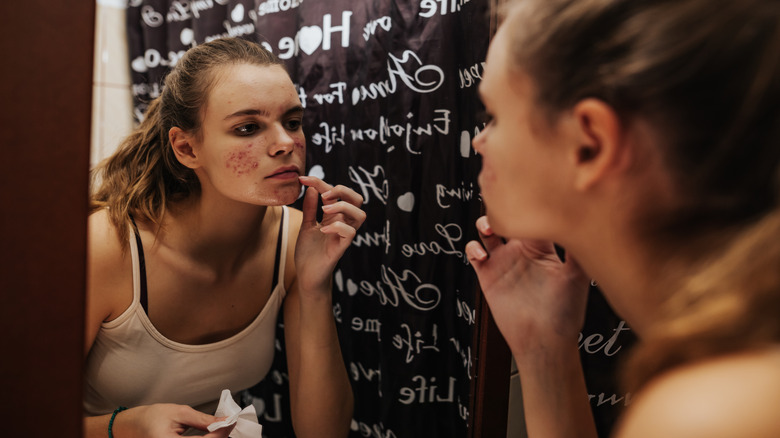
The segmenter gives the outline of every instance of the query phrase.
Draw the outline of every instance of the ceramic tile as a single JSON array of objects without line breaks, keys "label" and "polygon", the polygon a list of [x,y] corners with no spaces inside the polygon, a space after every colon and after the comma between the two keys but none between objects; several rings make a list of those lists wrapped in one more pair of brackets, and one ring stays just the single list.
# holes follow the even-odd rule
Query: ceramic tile
[{"label": "ceramic tile", "polygon": [[134,122],[132,116],[132,98],[130,86],[115,86],[101,85],[95,87],[98,101],[97,113],[93,117],[93,121],[98,127],[93,131],[96,137],[93,142],[92,161],[93,165],[114,152],[121,141],[134,129]]},{"label": "ceramic tile", "polygon": [[101,118],[102,113],[101,109],[104,101],[102,88],[93,84],[92,91],[92,110],[91,135],[90,168],[99,160],[102,155],[101,140],[102,136],[101,127],[102,127]]},{"label": "ceramic tile", "polygon": [[103,31],[103,41],[98,61],[102,64],[104,68],[102,82],[115,85],[128,85],[131,83],[128,56],[128,47],[126,33],[126,10],[121,8],[111,7],[104,6],[101,14]]}]

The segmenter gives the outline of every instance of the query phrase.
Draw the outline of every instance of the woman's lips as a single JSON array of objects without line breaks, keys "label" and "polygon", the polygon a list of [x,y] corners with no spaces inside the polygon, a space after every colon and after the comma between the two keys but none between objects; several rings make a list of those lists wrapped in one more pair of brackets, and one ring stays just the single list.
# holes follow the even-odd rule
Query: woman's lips
[{"label": "woman's lips", "polygon": [[296,179],[300,176],[300,172],[295,166],[290,166],[288,167],[280,168],[275,171],[270,175],[266,178],[277,179],[285,179],[283,180],[292,179]]}]

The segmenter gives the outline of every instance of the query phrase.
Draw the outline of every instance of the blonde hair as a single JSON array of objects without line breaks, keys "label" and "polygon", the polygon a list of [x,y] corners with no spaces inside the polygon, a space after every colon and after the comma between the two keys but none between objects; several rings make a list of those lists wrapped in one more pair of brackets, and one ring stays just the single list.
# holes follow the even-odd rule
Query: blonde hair
[{"label": "blonde hair", "polygon": [[528,73],[536,86],[535,102],[551,120],[584,98],[597,98],[609,104],[624,121],[638,116],[650,122],[665,139],[658,151],[682,198],[681,207],[646,222],[653,238],[675,246],[707,267],[700,270],[691,261],[679,277],[689,277],[669,302],[665,316],[644,339],[630,365],[627,380],[635,388],[659,372],[686,361],[780,342],[780,216],[778,202],[780,190],[780,2],[773,0],[524,0],[511,3],[505,11],[510,28],[510,53],[514,66]]},{"label": "blonde hair", "polygon": [[93,190],[91,197],[91,211],[108,207],[108,214],[119,235],[120,241],[125,245],[128,237],[127,225],[130,215],[159,224],[171,204],[199,193],[200,185],[195,173],[177,160],[169,143],[168,132],[173,127],[198,134],[201,127],[201,111],[207,101],[209,92],[217,80],[216,69],[224,65],[247,64],[264,66],[283,65],[277,57],[257,44],[240,38],[221,38],[195,47],[187,51],[165,79],[162,94],[149,104],[143,120],[134,131],[120,145],[116,152],[94,168],[91,174]]},{"label": "blonde hair", "polygon": [[662,316],[647,332],[640,347],[629,357],[624,369],[623,382],[626,390],[636,390],[656,376],[678,365],[714,356],[753,349],[763,349],[780,343],[780,239],[780,210],[775,210],[742,232],[724,252],[713,259],[711,264],[690,276],[678,293],[673,294],[665,306]]}]

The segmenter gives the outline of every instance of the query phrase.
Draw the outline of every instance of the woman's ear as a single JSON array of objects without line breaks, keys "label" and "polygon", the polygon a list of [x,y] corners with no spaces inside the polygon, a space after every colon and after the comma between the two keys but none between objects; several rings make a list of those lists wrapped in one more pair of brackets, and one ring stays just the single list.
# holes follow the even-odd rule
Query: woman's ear
[{"label": "woman's ear", "polygon": [[175,155],[180,163],[189,168],[194,169],[199,167],[197,156],[192,144],[192,136],[180,128],[174,127],[169,130],[169,141]]},{"label": "woman's ear", "polygon": [[603,101],[588,97],[575,105],[572,112],[575,130],[578,142],[573,152],[573,160],[575,164],[575,183],[577,189],[583,191],[588,189],[602,181],[611,174],[627,169],[631,159],[630,148],[625,140],[624,129],[618,116],[613,108]]}]

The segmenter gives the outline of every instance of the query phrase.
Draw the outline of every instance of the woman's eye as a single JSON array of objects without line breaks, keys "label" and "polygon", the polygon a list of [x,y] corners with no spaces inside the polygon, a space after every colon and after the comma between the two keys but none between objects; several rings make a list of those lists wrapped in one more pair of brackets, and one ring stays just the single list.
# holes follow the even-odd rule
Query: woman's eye
[{"label": "woman's eye", "polygon": [[300,128],[302,124],[301,120],[294,119],[287,121],[287,129],[291,131],[296,131]]},{"label": "woman's eye", "polygon": [[251,135],[255,133],[259,128],[258,124],[253,123],[249,123],[236,127],[235,131],[238,135],[245,136]]},{"label": "woman's eye", "polygon": [[486,126],[492,125],[494,121],[494,118],[492,114],[486,111],[484,111],[479,114],[478,119],[481,122]]}]

